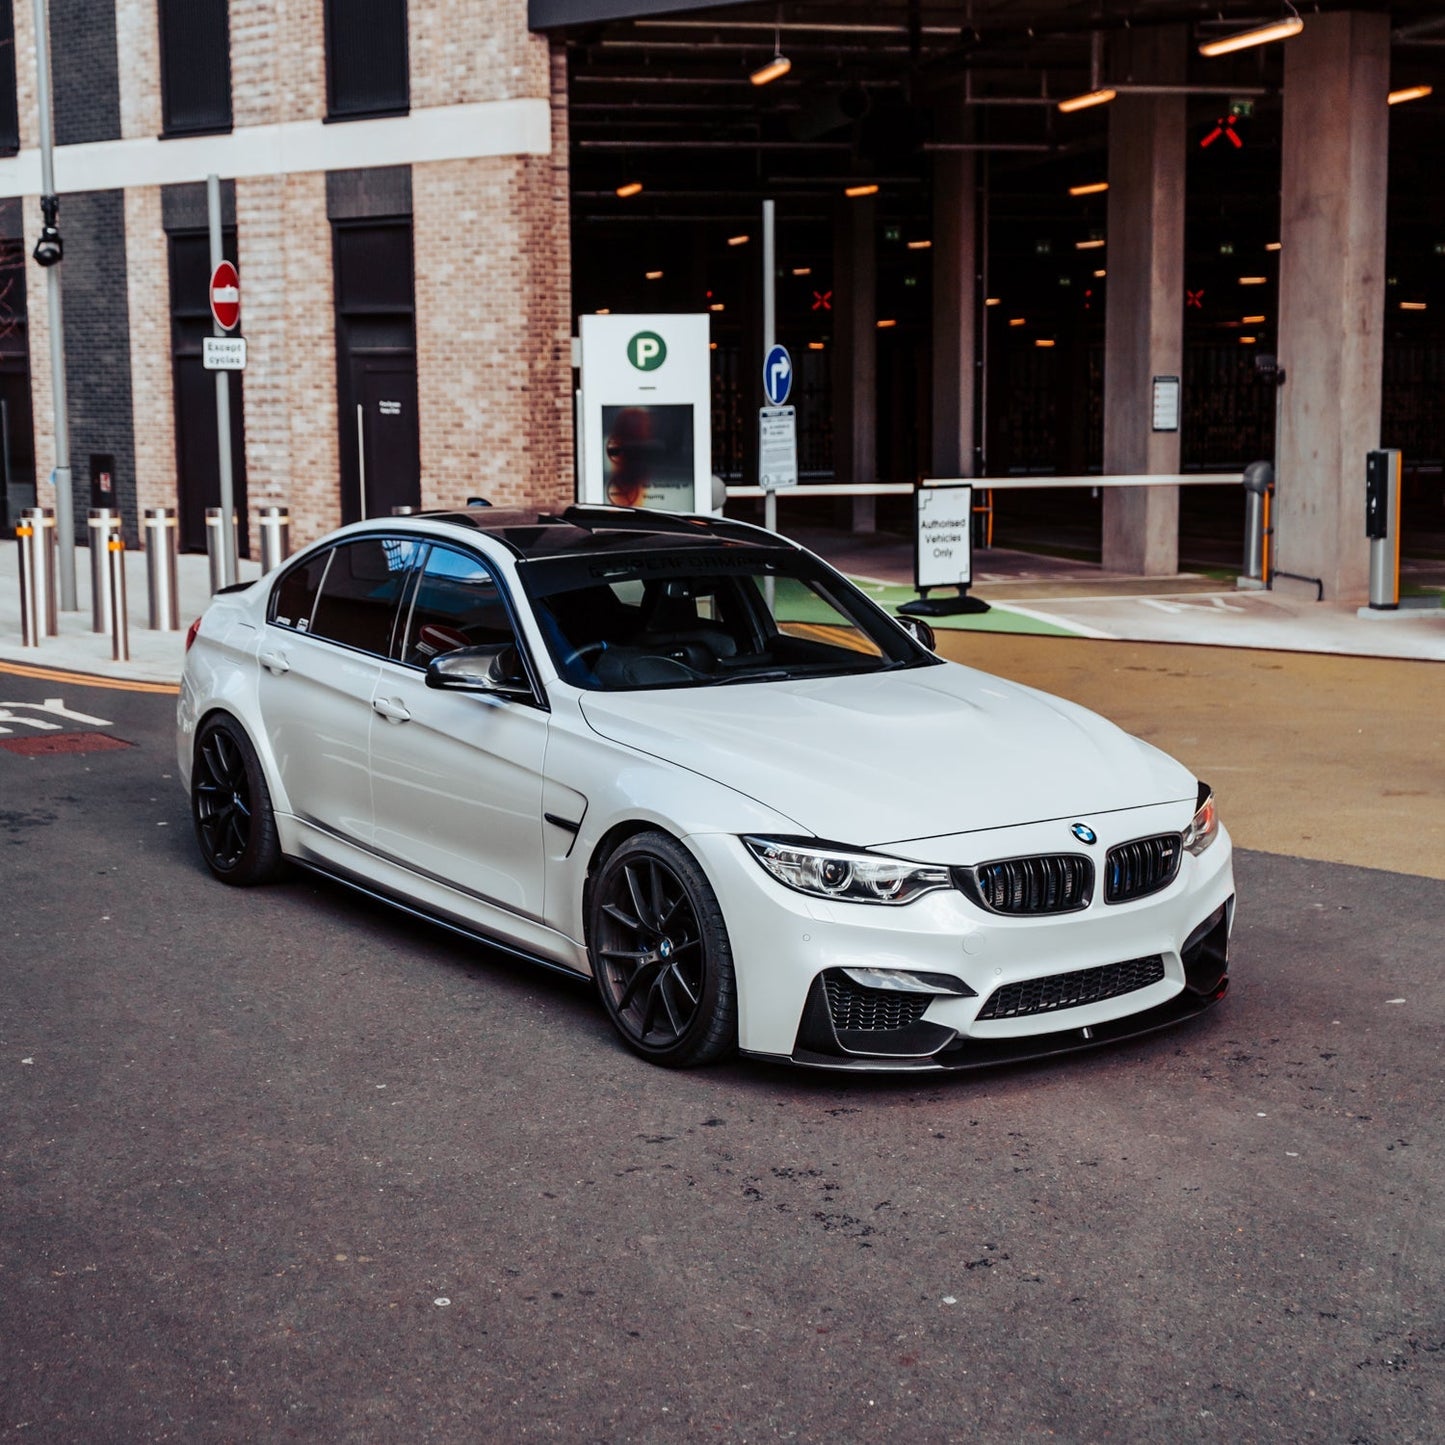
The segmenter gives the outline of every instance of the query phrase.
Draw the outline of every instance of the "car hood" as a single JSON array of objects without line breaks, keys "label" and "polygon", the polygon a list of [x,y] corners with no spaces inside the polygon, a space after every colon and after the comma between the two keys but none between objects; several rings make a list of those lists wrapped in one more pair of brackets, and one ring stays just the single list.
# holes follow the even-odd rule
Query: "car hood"
[{"label": "car hood", "polygon": [[1194,798],[1197,783],[1184,767],[1085,708],[956,664],[947,663],[899,672],[620,693],[584,693],[580,704],[588,725],[600,735],[718,781],[787,816],[817,837],[855,845],[872,846],[1059,818],[1082,818],[1111,811]]}]

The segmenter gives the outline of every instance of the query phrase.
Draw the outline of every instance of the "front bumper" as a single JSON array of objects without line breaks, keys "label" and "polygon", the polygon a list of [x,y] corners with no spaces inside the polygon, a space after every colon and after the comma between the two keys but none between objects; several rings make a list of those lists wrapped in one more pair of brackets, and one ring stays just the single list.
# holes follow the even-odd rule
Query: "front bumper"
[{"label": "front bumper", "polygon": [[[1213,846],[1197,857],[1185,853],[1176,879],[1158,893],[1124,904],[1107,904],[1097,895],[1086,909],[1064,914],[1007,917],[989,913],[957,890],[937,890],[901,907],[833,902],[789,890],[768,877],[735,837],[699,834],[687,839],[714,883],[729,929],[739,993],[739,1043],[742,1051],[812,1066],[857,1070],[956,1069],[1041,1057],[1153,1031],[1196,1015],[1223,997],[1228,987],[1228,948],[1234,909],[1231,843],[1223,828]],[[900,1011],[898,994],[863,998],[843,970],[853,968],[943,975],[957,981],[966,996],[910,995]],[[929,862],[1017,855],[1038,830],[1033,827],[931,842]],[[1112,844],[1180,827],[1177,807],[1132,810],[1109,818],[1101,830],[1097,857]]]}]

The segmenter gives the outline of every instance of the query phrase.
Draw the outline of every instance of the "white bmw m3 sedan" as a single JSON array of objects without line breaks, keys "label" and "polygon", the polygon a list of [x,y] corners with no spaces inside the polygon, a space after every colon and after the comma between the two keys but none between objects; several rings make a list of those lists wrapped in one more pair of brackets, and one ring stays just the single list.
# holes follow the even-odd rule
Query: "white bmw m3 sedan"
[{"label": "white bmw m3 sedan", "polygon": [[178,756],[203,861],[220,881],[254,886],[298,864],[514,953],[591,978],[621,1039],[642,1057],[667,1066],[703,1065],[737,1052],[810,1066],[871,1070],[953,1069],[1051,1054],[1146,1032],[1198,1014],[1225,995],[1234,904],[1231,846],[1208,788],[1167,755],[1078,706],[934,656],[926,626],[896,621],[816,556],[756,527],[708,518],[580,505],[551,514],[480,507],[354,524],[325,537],[261,580],[218,595],[191,631],[178,707]]}]

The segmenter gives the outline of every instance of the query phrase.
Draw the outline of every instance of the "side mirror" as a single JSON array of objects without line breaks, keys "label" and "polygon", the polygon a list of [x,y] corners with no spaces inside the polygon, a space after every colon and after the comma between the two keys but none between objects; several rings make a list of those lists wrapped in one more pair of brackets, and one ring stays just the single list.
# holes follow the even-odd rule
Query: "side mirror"
[{"label": "side mirror", "polygon": [[426,669],[425,682],[429,688],[532,699],[533,690],[516,646],[510,642],[460,648],[433,658]]},{"label": "side mirror", "polygon": [[931,651],[936,651],[936,639],[934,631],[928,623],[917,617],[906,615],[900,615],[895,618],[899,625],[924,647]]}]

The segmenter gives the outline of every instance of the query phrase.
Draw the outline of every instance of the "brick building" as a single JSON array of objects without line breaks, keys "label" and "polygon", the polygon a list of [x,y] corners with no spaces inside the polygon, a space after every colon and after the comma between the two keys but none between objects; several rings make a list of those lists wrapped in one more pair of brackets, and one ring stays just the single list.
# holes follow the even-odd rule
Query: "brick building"
[{"label": "brick building", "polygon": [[[206,175],[222,177],[225,247],[241,273],[248,368],[232,380],[233,469],[238,506],[287,505],[296,544],[345,521],[399,504],[448,505],[481,493],[495,502],[568,500],[573,492],[565,56],[527,28],[526,0],[50,0],[50,40],[72,468],[80,532],[88,504],[118,504],[132,540],[144,507],[178,506],[184,547],[203,546],[205,507],[219,500],[215,387],[199,356],[209,330]],[[0,0],[0,379],[9,506],[53,503],[54,432],[45,272],[28,261],[41,224],[33,6],[26,0]]]}]

